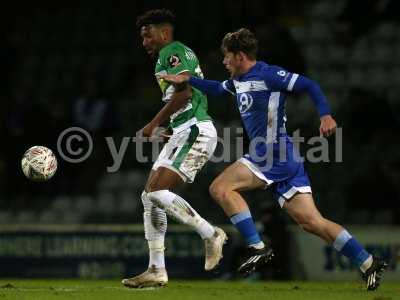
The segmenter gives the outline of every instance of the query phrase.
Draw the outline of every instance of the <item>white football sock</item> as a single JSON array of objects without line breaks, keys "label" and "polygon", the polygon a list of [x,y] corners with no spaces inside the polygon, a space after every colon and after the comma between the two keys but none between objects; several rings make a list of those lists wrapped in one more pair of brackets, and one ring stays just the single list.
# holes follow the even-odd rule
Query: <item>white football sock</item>
[{"label": "white football sock", "polygon": [[165,268],[165,263],[164,248],[165,250],[164,244],[164,240],[158,240],[154,241],[148,241],[149,249],[149,267],[153,266],[157,268]]},{"label": "white football sock", "polygon": [[160,191],[151,192],[147,194],[149,198],[153,203],[159,207],[164,209],[169,216],[174,218],[180,222],[188,225],[194,228],[199,235],[200,235],[202,239],[206,239],[212,237],[215,232],[214,227],[199,215],[184,199],[168,190],[158,190]]},{"label": "white football sock", "polygon": [[373,260],[373,258],[371,254],[362,264],[360,267],[360,270],[364,273],[371,267]]},{"label": "white football sock", "polygon": [[263,241],[259,241],[261,242],[258,242],[254,244],[249,245],[248,247],[251,248],[257,249],[257,250],[265,248],[265,245]]},{"label": "white football sock", "polygon": [[164,252],[165,248],[164,243],[164,239],[167,228],[167,219],[165,211],[154,205],[148,197],[146,192],[143,192],[141,196],[142,201],[144,208],[144,225],[145,237],[148,242],[149,250],[149,267],[154,266],[157,268],[165,268],[165,261]]}]

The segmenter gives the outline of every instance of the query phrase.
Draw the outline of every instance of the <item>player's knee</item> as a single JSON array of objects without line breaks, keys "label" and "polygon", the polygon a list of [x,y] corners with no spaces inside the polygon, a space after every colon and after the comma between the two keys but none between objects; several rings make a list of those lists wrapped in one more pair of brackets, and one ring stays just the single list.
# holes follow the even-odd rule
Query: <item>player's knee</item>
[{"label": "player's knee", "polygon": [[141,200],[145,211],[150,211],[151,209],[152,203],[148,196],[148,193],[145,191],[143,191],[141,195]]},{"label": "player's knee", "polygon": [[212,197],[216,202],[221,203],[227,200],[226,193],[226,188],[222,185],[214,181],[210,186],[209,188],[209,192]]},{"label": "player's knee", "polygon": [[148,191],[147,196],[151,203],[161,208],[163,208],[163,205],[162,198],[166,195],[164,194],[169,192],[166,190],[158,190],[156,191],[149,192]]}]

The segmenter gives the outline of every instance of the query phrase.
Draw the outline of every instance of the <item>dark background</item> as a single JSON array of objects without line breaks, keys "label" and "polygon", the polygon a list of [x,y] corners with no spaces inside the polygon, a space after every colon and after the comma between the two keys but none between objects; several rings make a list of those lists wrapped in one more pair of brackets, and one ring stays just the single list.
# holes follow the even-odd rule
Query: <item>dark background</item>
[{"label": "dark background", "polygon": [[[104,141],[105,136],[114,137],[118,146],[123,136],[132,136],[150,120],[161,107],[161,94],[154,77],[154,63],[146,56],[135,28],[136,17],[148,9],[165,7],[173,10],[177,15],[176,38],[191,47],[199,57],[206,78],[222,80],[228,76],[224,70],[219,45],[225,33],[245,26],[255,31],[260,41],[259,59],[311,77],[319,83],[328,98],[339,126],[343,128],[343,163],[323,162],[316,164],[306,163],[317,204],[326,216],[344,224],[400,224],[400,147],[399,142],[400,26],[395,17],[399,10],[398,1],[161,1],[99,2],[15,3],[1,10],[3,43],[0,49],[1,103],[0,146],[0,223],[72,224],[79,223],[142,223],[142,209],[140,194],[152,164],[136,162],[134,144],[130,144],[120,171],[108,175],[105,168],[111,165],[111,157]],[[94,138],[94,153],[82,164],[69,164],[58,157],[59,168],[53,179],[45,183],[32,183],[23,176],[19,162],[25,150],[34,145],[44,145],[56,151],[56,141],[61,131],[72,126],[79,126],[89,131]],[[208,163],[193,184],[185,187],[180,191],[197,210],[214,223],[225,223],[229,221],[208,195],[208,185],[229,163]],[[307,96],[290,96],[287,101],[288,128],[290,133],[299,128],[302,136],[309,138],[318,134],[318,114]],[[256,216],[272,228],[288,222],[269,192],[257,191],[246,195]],[[241,124],[235,103],[229,98],[209,98],[209,109],[221,136],[223,127],[237,128]],[[330,159],[334,158],[334,139],[330,139]],[[146,145],[144,153],[151,154],[150,145]]]}]

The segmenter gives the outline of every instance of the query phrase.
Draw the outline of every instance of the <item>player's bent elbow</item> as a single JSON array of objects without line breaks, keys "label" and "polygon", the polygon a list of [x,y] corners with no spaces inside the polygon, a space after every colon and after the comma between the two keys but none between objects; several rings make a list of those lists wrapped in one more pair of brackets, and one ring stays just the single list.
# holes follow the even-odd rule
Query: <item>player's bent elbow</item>
[{"label": "player's bent elbow", "polygon": [[147,194],[148,199],[156,206],[162,209],[164,209],[164,205],[163,204],[162,199],[164,195],[167,190],[156,190],[148,193]]}]

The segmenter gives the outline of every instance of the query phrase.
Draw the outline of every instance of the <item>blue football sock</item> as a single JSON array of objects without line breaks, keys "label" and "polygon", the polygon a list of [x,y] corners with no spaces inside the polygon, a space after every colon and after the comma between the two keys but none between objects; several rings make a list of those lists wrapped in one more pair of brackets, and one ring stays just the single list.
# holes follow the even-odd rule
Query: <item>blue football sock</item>
[{"label": "blue football sock", "polygon": [[348,230],[344,230],[340,232],[333,243],[333,247],[341,254],[349,258],[351,262],[360,267],[361,267],[364,262],[370,257],[370,254],[346,231]]},{"label": "blue football sock", "polygon": [[249,210],[246,210],[234,215],[230,218],[231,222],[233,223],[240,233],[244,238],[249,247],[250,246],[251,246],[262,242],[253,220],[251,214]]}]

